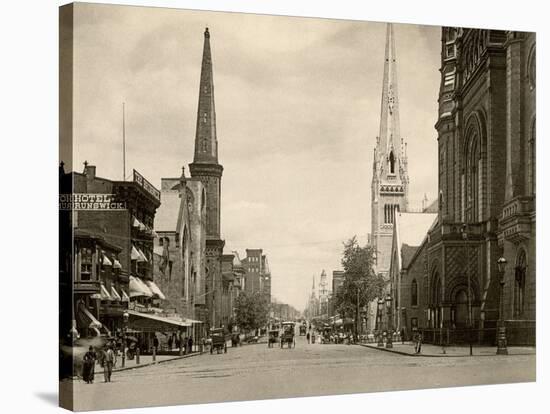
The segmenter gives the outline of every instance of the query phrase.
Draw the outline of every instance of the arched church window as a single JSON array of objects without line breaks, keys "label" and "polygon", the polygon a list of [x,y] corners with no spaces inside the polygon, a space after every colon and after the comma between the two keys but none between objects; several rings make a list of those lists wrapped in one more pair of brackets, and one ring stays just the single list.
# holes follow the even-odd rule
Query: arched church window
[{"label": "arched church window", "polygon": [[187,253],[188,245],[188,232],[187,227],[184,227],[182,247],[181,251],[182,261],[182,296],[185,297],[186,291],[187,270],[188,260],[188,251]]},{"label": "arched church window", "polygon": [[528,174],[529,180],[528,185],[529,183],[529,191],[530,195],[536,195],[536,121],[537,120],[533,119],[531,134],[529,141],[529,158],[527,164],[529,169]]},{"label": "arched church window", "polygon": [[468,222],[474,222],[478,220],[479,212],[479,193],[480,189],[478,164],[480,159],[479,151],[478,138],[478,134],[474,134],[470,137],[466,154],[466,166],[465,170],[466,176],[466,212],[467,210],[466,218]]},{"label": "arched church window", "polygon": [[418,306],[418,286],[415,278],[413,280],[411,284],[411,306]]},{"label": "arched church window", "polygon": [[524,311],[525,294],[525,290],[526,268],[527,267],[526,260],[526,254],[524,249],[521,249],[519,253],[517,258],[515,271],[514,290],[514,317],[518,317],[522,315]]},{"label": "arched church window", "polygon": [[528,76],[530,88],[532,90],[534,90],[536,86],[536,49],[534,45],[533,47],[530,54],[528,62]]},{"label": "arched church window", "polygon": [[390,171],[391,174],[395,174],[395,157],[393,151],[390,151],[389,157]]}]

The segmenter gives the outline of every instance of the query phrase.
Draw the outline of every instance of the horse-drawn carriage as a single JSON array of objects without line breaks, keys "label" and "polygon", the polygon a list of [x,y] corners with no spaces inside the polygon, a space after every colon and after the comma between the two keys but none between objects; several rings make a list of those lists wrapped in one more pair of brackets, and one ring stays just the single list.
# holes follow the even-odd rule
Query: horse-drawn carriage
[{"label": "horse-drawn carriage", "polygon": [[231,336],[231,346],[234,347],[240,346],[241,344],[240,334],[235,332]]},{"label": "horse-drawn carriage", "polygon": [[282,332],[280,342],[280,347],[283,348],[285,343],[288,344],[288,348],[295,347],[295,323],[293,322],[283,322],[282,325]]},{"label": "horse-drawn carriage", "polygon": [[227,354],[227,345],[225,333],[223,328],[210,328],[211,339],[210,354],[214,354],[213,353],[215,349],[218,354],[222,352]]},{"label": "horse-drawn carriage", "polygon": [[269,348],[273,347],[274,344],[278,342],[279,338],[279,331],[277,330],[270,330],[268,333],[268,346]]}]

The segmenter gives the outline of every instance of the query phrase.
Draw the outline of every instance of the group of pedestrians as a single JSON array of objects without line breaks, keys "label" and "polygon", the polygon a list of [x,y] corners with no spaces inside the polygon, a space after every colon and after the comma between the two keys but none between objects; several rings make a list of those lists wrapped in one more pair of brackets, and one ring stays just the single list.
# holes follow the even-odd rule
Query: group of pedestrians
[{"label": "group of pedestrians", "polygon": [[[175,348],[180,350],[180,345],[183,349],[184,353],[191,353],[193,349],[193,339],[191,336],[182,338],[176,334],[174,334],[168,338],[167,342],[168,346],[168,350],[173,350],[175,346]],[[156,347],[158,351],[158,340],[155,335],[156,344],[157,343]]]},{"label": "group of pedestrians", "polygon": [[93,346],[90,346],[83,359],[83,365],[82,376],[84,381],[89,384],[93,383],[95,378],[95,366],[97,361],[104,369],[104,382],[111,382],[111,379],[113,368],[116,362],[116,355],[111,344],[104,347],[98,354],[95,350]]}]

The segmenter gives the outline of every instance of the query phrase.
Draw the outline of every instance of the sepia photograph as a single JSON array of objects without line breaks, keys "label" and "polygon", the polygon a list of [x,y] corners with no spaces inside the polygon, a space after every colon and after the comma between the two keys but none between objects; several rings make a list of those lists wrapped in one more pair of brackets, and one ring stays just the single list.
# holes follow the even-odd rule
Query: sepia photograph
[{"label": "sepia photograph", "polygon": [[536,381],[536,33],[505,28],[478,28],[73,2],[59,8],[59,405],[69,410],[84,411],[336,395]]}]

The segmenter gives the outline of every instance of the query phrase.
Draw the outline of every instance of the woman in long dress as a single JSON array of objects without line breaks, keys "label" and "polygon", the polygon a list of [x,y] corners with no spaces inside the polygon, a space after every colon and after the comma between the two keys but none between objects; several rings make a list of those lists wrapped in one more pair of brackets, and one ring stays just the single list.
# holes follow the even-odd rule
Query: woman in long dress
[{"label": "woman in long dress", "polygon": [[94,379],[95,369],[96,353],[91,345],[88,352],[84,356],[83,363],[84,361],[83,368],[83,377],[84,381],[88,384],[93,383]]}]

